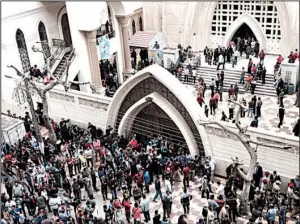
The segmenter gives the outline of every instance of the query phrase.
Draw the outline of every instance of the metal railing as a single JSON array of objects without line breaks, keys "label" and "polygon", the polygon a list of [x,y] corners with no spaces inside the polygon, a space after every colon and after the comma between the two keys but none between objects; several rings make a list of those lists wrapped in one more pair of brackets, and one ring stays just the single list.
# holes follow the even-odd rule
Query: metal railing
[{"label": "metal railing", "polygon": [[57,39],[53,39],[53,46],[56,47],[57,47],[50,60],[50,64],[49,65],[51,70],[53,66],[57,60],[62,51],[66,48],[66,45],[64,41],[62,40]]},{"label": "metal railing", "polygon": [[62,77],[64,74],[68,65],[68,61],[71,61],[72,62],[75,56],[75,52],[74,54],[75,49],[73,48],[70,53],[70,54],[66,59],[65,57],[65,61],[62,67],[58,70],[57,75],[58,78]]}]

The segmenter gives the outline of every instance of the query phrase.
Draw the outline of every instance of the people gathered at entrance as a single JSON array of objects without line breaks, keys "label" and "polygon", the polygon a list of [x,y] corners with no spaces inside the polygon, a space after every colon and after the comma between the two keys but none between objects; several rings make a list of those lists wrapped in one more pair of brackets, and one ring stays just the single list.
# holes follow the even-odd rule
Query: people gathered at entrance
[{"label": "people gathered at entrance", "polygon": [[[69,120],[62,120],[59,125],[54,122],[57,142],[53,143],[44,138],[44,151],[40,150],[39,144],[30,130],[16,145],[2,144],[2,157],[3,167],[1,180],[4,187],[1,197],[2,223],[82,223],[170,223],[173,215],[172,207],[181,204],[180,215],[177,223],[189,223],[190,211],[195,199],[191,192],[196,190],[201,196],[207,200],[206,204],[200,208],[194,223],[223,223],[236,222],[241,215],[241,208],[239,204],[239,192],[243,187],[243,181],[241,177],[235,170],[233,164],[226,169],[227,176],[226,180],[215,177],[214,173],[218,163],[210,156],[195,156],[191,155],[186,145],[170,141],[162,136],[148,136],[143,142],[139,140],[140,136],[135,134],[129,138],[118,135],[110,125],[104,132],[89,123],[87,129],[82,129],[75,125],[69,124]],[[264,218],[271,224],[279,217],[279,223],[287,223],[287,212],[291,212],[291,218],[295,218],[299,213],[300,180],[299,175],[290,181],[286,195],[281,194],[281,179],[276,171],[265,171],[258,162],[255,168],[249,196],[251,213],[249,223],[261,223]],[[162,211],[152,210],[151,204],[161,201]],[[100,193],[103,200],[96,199]],[[103,215],[99,215],[99,209],[103,211]]]}]

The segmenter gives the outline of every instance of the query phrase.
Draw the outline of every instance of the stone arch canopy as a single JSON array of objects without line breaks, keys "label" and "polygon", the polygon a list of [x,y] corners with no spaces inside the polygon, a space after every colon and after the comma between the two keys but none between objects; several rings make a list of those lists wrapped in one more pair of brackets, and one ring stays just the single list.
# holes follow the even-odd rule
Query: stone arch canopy
[{"label": "stone arch canopy", "polygon": [[[161,66],[155,64],[145,68],[134,75],[124,82],[120,88],[118,89],[113,98],[108,109],[108,114],[106,124],[116,128],[121,125],[122,118],[131,107],[138,101],[143,98],[144,99],[148,95],[156,91],[164,97],[174,105],[179,113],[183,116],[192,132],[195,139],[201,139],[197,140],[198,150],[204,154],[211,154],[211,150],[208,144],[203,145],[202,137],[206,138],[206,133],[204,127],[196,125],[200,118],[200,108],[191,92],[175,77]],[[134,91],[140,96],[135,97],[131,95]],[[170,101],[176,100],[175,104]],[[158,88],[158,91],[153,89]]]},{"label": "stone arch canopy", "polygon": [[[213,17],[214,11],[219,1],[209,2],[203,2],[197,1],[199,2],[189,2],[188,4],[184,26],[184,43],[186,46],[192,43],[193,37],[190,33],[195,33],[197,37],[201,39],[201,41],[197,41],[195,48],[199,50],[203,49],[208,44],[210,36]],[[282,36],[282,42],[281,49],[282,54],[288,54],[289,52],[291,40],[290,29],[290,25],[287,7],[286,2],[278,1],[274,1],[273,3],[276,7],[278,12],[278,16],[280,21],[281,32]],[[204,20],[198,18],[206,18]]]},{"label": "stone arch canopy", "polygon": [[[129,130],[130,130],[133,123],[134,119],[140,111],[148,105],[154,103],[167,113],[177,126],[181,132],[187,144],[191,154],[196,155],[198,154],[198,149],[197,145],[196,140],[191,130],[183,117],[171,103],[160,94],[156,92],[154,92],[141,99],[134,104],[130,108],[124,115],[122,119],[118,128],[118,134],[120,135],[124,134]],[[145,99],[149,97],[152,98],[152,101],[148,101]]]},{"label": "stone arch canopy", "polygon": [[264,33],[259,24],[253,17],[248,14],[244,14],[236,19],[232,24],[226,34],[224,38],[223,46],[227,46],[228,44],[231,40],[233,36],[240,27],[241,26],[245,23],[246,24],[251,28],[257,39],[262,49],[266,49],[266,38]]}]

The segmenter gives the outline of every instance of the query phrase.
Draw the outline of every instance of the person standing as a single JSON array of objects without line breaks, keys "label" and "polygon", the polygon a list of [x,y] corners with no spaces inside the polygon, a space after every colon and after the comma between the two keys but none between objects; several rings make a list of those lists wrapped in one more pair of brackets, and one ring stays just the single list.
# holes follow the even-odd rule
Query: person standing
[{"label": "person standing", "polygon": [[265,84],[266,73],[266,69],[264,66],[262,72],[261,70],[262,84]]},{"label": "person standing", "polygon": [[198,93],[197,101],[201,108],[202,106],[202,104],[205,103],[203,98],[200,93],[199,95]]},{"label": "person standing", "polygon": [[188,189],[184,188],[184,193],[181,198],[181,203],[183,207],[184,211],[184,214],[189,214],[189,209],[191,199],[192,201],[192,197],[188,192],[187,194],[187,190]]},{"label": "person standing", "polygon": [[184,174],[183,180],[184,188],[189,187],[189,183],[190,169],[187,163],[183,169],[183,176]]},{"label": "person standing", "polygon": [[260,62],[259,62],[262,66],[264,63],[265,53],[263,49],[262,49],[260,53],[259,54]]},{"label": "person standing", "polygon": [[[243,108],[241,108],[241,113],[240,111],[241,115],[240,113],[241,118],[245,117],[245,109]],[[247,103],[245,99],[244,98],[243,96],[242,99],[242,105],[246,108]]]},{"label": "person standing", "polygon": [[141,217],[141,210],[138,204],[139,203],[135,203],[133,208],[132,209],[132,213],[134,220],[134,224],[140,223]]},{"label": "person standing", "polygon": [[234,115],[234,111],[235,105],[233,102],[230,102],[229,105],[229,120],[233,119]]},{"label": "person standing", "polygon": [[160,196],[161,200],[163,199],[161,189],[161,183],[158,175],[155,181],[155,187],[156,193],[153,199],[153,202],[156,202],[157,197]]},{"label": "person standing", "polygon": [[217,70],[218,72],[220,65],[223,65],[223,71],[224,69],[225,60],[224,57],[222,53],[220,53],[218,57],[218,61]]},{"label": "person standing", "polygon": [[[213,97],[216,84],[215,80],[216,79],[212,78],[211,85],[210,84],[211,93],[211,97]],[[204,94],[203,93],[203,95],[204,95]]]},{"label": "person standing", "polygon": [[244,67],[242,67],[242,70],[240,76],[240,82],[239,83],[243,85],[245,84],[245,73],[246,73],[244,69]]},{"label": "person standing", "polygon": [[273,224],[275,223],[275,219],[277,214],[277,209],[275,209],[273,204],[270,204],[269,206],[269,210],[268,210],[266,215],[268,223],[269,224]]},{"label": "person standing", "polygon": [[284,89],[282,88],[280,93],[279,94],[278,98],[279,96],[279,102],[280,106],[284,107],[283,103],[284,93]]},{"label": "person standing", "polygon": [[[253,63],[252,58],[250,58],[248,63],[248,67],[247,72],[249,74],[251,74],[251,70],[252,66]],[[249,57],[248,56],[248,58],[249,58]]]},{"label": "person standing", "polygon": [[150,221],[151,220],[150,215],[150,203],[145,194],[143,194],[143,199],[141,203],[141,209],[143,213],[145,220],[144,220],[146,223]]},{"label": "person standing", "polygon": [[169,218],[170,216],[172,203],[172,199],[170,195],[170,193],[171,192],[167,191],[165,196],[164,196],[162,201],[163,207],[163,217],[167,217]]},{"label": "person standing", "polygon": [[257,117],[261,117],[261,107],[263,103],[262,102],[261,98],[259,96],[258,99],[256,103],[256,113]]},{"label": "person standing", "polygon": [[278,128],[280,128],[283,123],[285,113],[285,109],[284,109],[283,105],[281,106],[280,104],[278,112],[279,121]]}]

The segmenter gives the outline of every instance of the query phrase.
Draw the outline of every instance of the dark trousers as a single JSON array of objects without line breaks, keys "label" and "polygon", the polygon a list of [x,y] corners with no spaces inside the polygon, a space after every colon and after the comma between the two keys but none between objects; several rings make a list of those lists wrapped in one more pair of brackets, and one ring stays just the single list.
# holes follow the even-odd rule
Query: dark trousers
[{"label": "dark trousers", "polygon": [[150,216],[150,212],[148,211],[143,211],[144,217],[146,222],[150,221],[151,220]]},{"label": "dark trousers", "polygon": [[209,199],[209,190],[208,189],[206,190],[202,190],[202,196],[200,197],[204,198],[205,193],[206,194],[206,198]]},{"label": "dark trousers", "polygon": [[189,177],[184,177],[183,180],[184,188],[189,187]]},{"label": "dark trousers", "polygon": [[189,212],[189,206],[191,205],[187,204],[183,204],[184,214],[190,213]]},{"label": "dark trousers", "polygon": [[233,108],[229,108],[229,119],[233,119],[234,109]]},{"label": "dark trousers", "polygon": [[259,106],[257,106],[256,111],[256,115],[259,117],[261,117],[261,107]]},{"label": "dark trousers", "polygon": [[92,159],[87,159],[87,166],[90,167],[90,163],[92,168],[93,166],[93,159],[91,158]]},{"label": "dark trousers", "polygon": [[108,195],[107,190],[107,188],[102,188],[101,186],[101,191],[103,198],[103,200],[107,200],[108,198],[107,193]]},{"label": "dark trousers", "polygon": [[229,210],[229,218],[231,222],[235,222],[237,213],[237,209],[234,205],[234,207],[230,207]]},{"label": "dark trousers", "polygon": [[280,122],[279,121],[278,127],[280,128],[283,123],[283,121],[284,117],[280,116],[279,118]]},{"label": "dark trousers", "polygon": [[224,71],[225,62],[223,63],[218,63],[217,69],[218,71],[221,64],[223,67],[222,71],[223,69]]},{"label": "dark trousers", "polygon": [[73,175],[73,166],[68,166],[70,177],[74,176]]},{"label": "dark trousers", "polygon": [[[215,96],[214,95],[214,86],[210,86],[211,92],[211,97]],[[204,95],[204,94],[203,93],[203,95]]]},{"label": "dark trousers", "polygon": [[262,74],[262,83],[265,84],[265,74]]}]

